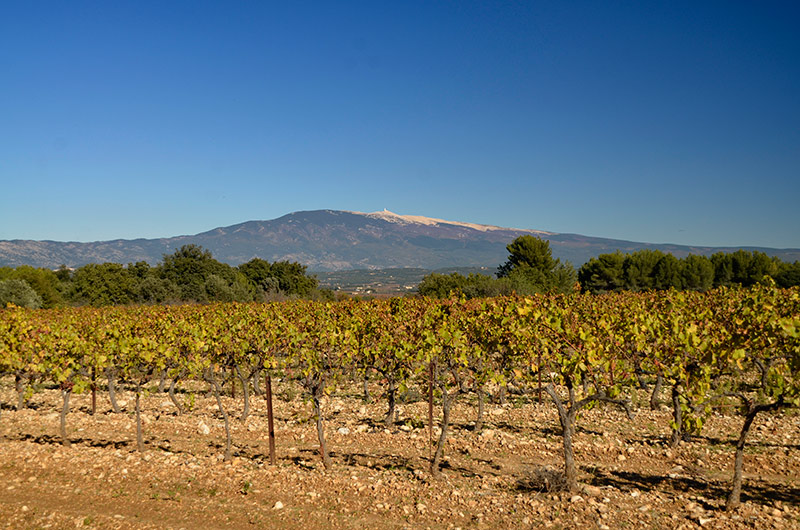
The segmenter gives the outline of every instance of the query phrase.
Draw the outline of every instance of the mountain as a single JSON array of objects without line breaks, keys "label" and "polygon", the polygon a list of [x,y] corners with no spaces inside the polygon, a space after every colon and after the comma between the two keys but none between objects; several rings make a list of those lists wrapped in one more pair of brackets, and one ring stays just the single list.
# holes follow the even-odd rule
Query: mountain
[{"label": "mountain", "polygon": [[[690,253],[709,255],[715,252],[732,252],[739,248],[703,247],[642,243],[584,236],[456,222],[417,216],[400,215],[387,211],[368,213],[328,210],[295,212],[270,221],[250,221],[197,234],[157,239],[114,240],[88,243],[20,240],[0,241],[0,265],[15,267],[21,265],[55,268],[62,264],[75,267],[90,263],[114,262],[125,264],[144,260],[154,265],[183,245],[196,244],[208,249],[219,260],[236,266],[257,257],[271,261],[288,260],[306,264],[311,271],[329,271],[363,269],[405,268],[438,269],[450,267],[489,267],[493,270],[508,257],[505,246],[518,236],[528,234],[549,240],[554,255],[579,266],[598,254],[617,251],[630,252],[642,249],[656,249],[682,257]],[[780,249],[741,247],[747,250],[758,250],[790,262],[800,259],[800,249]]]}]

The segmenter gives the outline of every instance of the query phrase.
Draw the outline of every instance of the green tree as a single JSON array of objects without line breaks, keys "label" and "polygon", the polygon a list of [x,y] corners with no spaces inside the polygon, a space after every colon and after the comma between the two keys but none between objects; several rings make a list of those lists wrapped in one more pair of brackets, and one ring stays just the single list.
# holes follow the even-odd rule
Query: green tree
[{"label": "green tree", "polygon": [[431,273],[425,276],[417,287],[418,294],[422,296],[437,298],[447,298],[453,293],[457,294],[461,292],[466,283],[466,277],[458,273],[447,274]]},{"label": "green tree", "polygon": [[295,295],[303,297],[311,295],[312,291],[317,287],[317,281],[315,277],[311,277],[307,275],[307,267],[296,262],[283,261],[273,262],[271,267],[272,275],[277,281],[280,290],[289,295]]},{"label": "green tree", "polygon": [[496,279],[486,275],[470,273],[466,280],[462,289],[463,295],[467,298],[482,298],[499,296],[504,295],[510,295],[513,291],[507,279]]},{"label": "green tree", "polygon": [[56,276],[62,283],[66,283],[70,281],[72,274],[72,270],[64,264],[61,264],[58,269],[54,271]]},{"label": "green tree", "polygon": [[757,251],[749,252],[740,250],[733,253],[734,282],[746,287],[761,283],[765,276],[774,276],[777,272],[778,268],[776,264],[770,257],[763,253]]},{"label": "green tree", "polygon": [[796,261],[792,263],[781,262],[778,266],[778,270],[775,276],[775,280],[778,286],[783,288],[787,288],[796,286],[800,286],[800,261]]},{"label": "green tree", "polygon": [[236,297],[230,284],[224,279],[214,274],[210,274],[206,279],[204,289],[209,299],[222,302],[230,302],[234,301]]},{"label": "green tree", "polygon": [[772,258],[763,252],[753,251],[751,255],[741,282],[743,286],[750,286],[762,283],[766,275],[774,279],[779,269],[778,265],[779,261]]},{"label": "green tree", "polygon": [[0,268],[0,279],[13,279],[24,280],[38,294],[42,301],[42,307],[49,308],[63,305],[65,301],[63,291],[65,290],[65,286],[58,277],[56,272],[43,268],[35,268],[27,265],[23,265],[14,269],[7,267]]},{"label": "green tree", "polygon": [[180,289],[172,282],[153,273],[140,280],[136,288],[136,301],[140,303],[149,304],[176,302],[180,300]]},{"label": "green tree", "polygon": [[72,302],[81,305],[87,304],[94,306],[121,305],[134,303],[137,298],[137,280],[127,269],[120,264],[114,263],[105,263],[103,264],[88,264],[79,268],[74,272],[71,289],[69,296]]},{"label": "green tree", "polygon": [[572,290],[577,280],[577,276],[571,264],[562,262],[552,257],[549,241],[530,235],[525,235],[517,238],[506,247],[509,253],[508,261],[498,267],[497,278],[508,278],[513,288],[521,294],[555,291],[560,292],[568,292]]},{"label": "green tree", "polygon": [[683,289],[703,292],[709,289],[713,286],[714,274],[714,265],[708,257],[699,255],[691,255],[681,260],[681,284]]},{"label": "green tree", "polygon": [[762,282],[764,276],[776,277],[780,269],[780,260],[774,260],[762,252],[754,251],[748,251],[741,249],[731,253],[715,253],[711,258],[715,271],[714,286],[722,286],[739,285],[748,287]]},{"label": "green tree", "polygon": [[517,238],[506,247],[509,254],[507,261],[498,267],[497,277],[504,277],[509,276],[512,271],[524,268],[528,268],[545,273],[552,271],[555,267],[557,260],[553,259],[551,250],[549,245],[549,241],[530,235],[525,235]]},{"label": "green tree", "polygon": [[43,303],[41,298],[38,294],[26,281],[19,279],[0,280],[0,309],[4,308],[9,304],[13,304],[17,306],[35,309],[42,307]]},{"label": "green tree", "polygon": [[644,291],[654,289],[654,270],[658,262],[662,259],[665,254],[659,250],[642,249],[626,256],[623,266],[624,272],[625,288],[632,291]]},{"label": "green tree", "polygon": [[681,263],[673,254],[664,254],[654,267],[653,274],[654,288],[658,290],[666,290],[673,288],[678,290],[682,289],[682,278],[681,274],[682,270]]},{"label": "green tree", "polygon": [[128,263],[127,267],[126,267],[131,276],[135,277],[139,280],[143,280],[149,277],[154,273],[154,269],[145,261],[139,261],[135,263]]},{"label": "green tree", "polygon": [[734,284],[733,263],[733,259],[731,254],[722,252],[718,252],[711,256],[711,261],[714,268],[714,287],[726,286],[730,286]]},{"label": "green tree", "polygon": [[90,263],[77,269],[73,275],[69,298],[73,304],[99,306],[127,304],[133,303],[136,298],[136,281],[120,263]]},{"label": "green tree", "polygon": [[307,274],[307,267],[296,262],[280,261],[272,263],[259,258],[255,258],[239,266],[238,270],[246,277],[249,282],[265,294],[274,293],[281,293],[288,296],[311,297],[318,295],[318,282],[316,278]]},{"label": "green tree", "polygon": [[[252,300],[253,296],[248,287],[247,279],[236,269],[213,258],[211,252],[198,245],[191,244],[183,246],[172,254],[164,255],[162,262],[157,269],[160,277],[178,286],[180,299],[186,301],[206,302],[217,299],[220,295],[224,301],[233,296],[238,301],[245,301]],[[220,284],[217,279],[209,279],[213,276],[219,278],[228,286],[225,290],[219,290]]]},{"label": "green tree", "polygon": [[417,289],[419,295],[436,298],[447,298],[452,294],[469,298],[477,298],[490,297],[510,294],[512,290],[511,283],[507,279],[495,279],[483,274],[470,274],[466,277],[459,273],[452,273],[448,275],[436,273],[431,273],[424,277]]},{"label": "green tree", "polygon": [[278,292],[279,288],[277,280],[272,273],[272,267],[269,261],[259,258],[254,258],[246,263],[239,265],[238,269],[248,280],[255,288],[259,289],[264,293]]},{"label": "green tree", "polygon": [[594,293],[616,292],[621,290],[625,287],[624,272],[624,266],[626,258],[623,254],[618,251],[611,254],[601,254],[596,258],[592,258],[579,269],[578,274],[578,282],[580,283],[582,290]]}]

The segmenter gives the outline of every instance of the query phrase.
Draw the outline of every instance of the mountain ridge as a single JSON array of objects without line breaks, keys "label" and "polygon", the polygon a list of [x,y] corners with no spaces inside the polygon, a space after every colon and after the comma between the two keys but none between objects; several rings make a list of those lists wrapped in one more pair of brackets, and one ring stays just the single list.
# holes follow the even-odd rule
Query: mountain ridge
[{"label": "mountain ridge", "polygon": [[387,210],[369,213],[337,210],[312,210],[293,212],[272,220],[248,221],[195,234],[153,239],[120,239],[84,243],[43,240],[0,240],[0,266],[30,265],[37,267],[56,268],[62,264],[72,267],[101,262],[130,263],[145,261],[153,265],[185,244],[197,244],[211,251],[217,260],[236,266],[256,257],[271,261],[290,260],[307,265],[310,271],[330,271],[408,267],[428,269],[477,266],[495,267],[507,258],[506,245],[521,235],[535,235],[548,240],[555,257],[572,262],[576,267],[600,254],[619,250],[624,253],[645,249],[659,250],[683,257],[691,253],[709,255],[718,252],[730,252],[740,249],[761,251],[789,262],[800,260],[800,249],[777,249],[765,247],[712,247],[646,243],[520,228],[509,228],[394,213]]}]

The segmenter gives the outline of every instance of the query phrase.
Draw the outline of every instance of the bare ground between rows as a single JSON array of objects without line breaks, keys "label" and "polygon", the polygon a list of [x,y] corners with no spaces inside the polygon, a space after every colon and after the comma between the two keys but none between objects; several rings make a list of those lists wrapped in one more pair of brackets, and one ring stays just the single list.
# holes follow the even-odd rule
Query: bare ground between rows
[{"label": "bare ground between rows", "polygon": [[[328,472],[321,467],[311,407],[290,384],[278,384],[275,405],[278,465],[269,466],[265,402],[255,396],[248,422],[232,421],[234,458],[229,464],[221,460],[225,437],[216,401],[197,392],[192,413],[178,415],[166,395],[153,392],[143,399],[145,452],[136,452],[133,394],[123,391],[124,413],[113,414],[104,395],[98,395],[98,412],[91,416],[89,395],[75,396],[66,422],[72,447],[63,447],[58,433],[60,400],[57,390],[45,389],[34,394],[28,408],[18,411],[7,405],[16,402],[12,379],[0,379],[0,398],[4,404],[0,421],[0,519],[7,528],[426,528],[438,529],[469,528],[800,528],[800,457],[798,416],[761,417],[750,436],[745,462],[744,505],[730,514],[721,509],[732,471],[733,439],[742,420],[733,416],[712,416],[701,436],[672,450],[667,445],[669,412],[639,409],[633,422],[613,409],[599,407],[581,414],[575,445],[584,491],[574,494],[538,491],[531,479],[543,469],[560,469],[563,458],[557,418],[552,406],[522,395],[506,405],[488,404],[485,427],[479,432],[474,431],[476,408],[472,397],[461,396],[452,412],[453,421],[441,478],[432,480],[428,473],[430,448],[425,402],[400,404],[400,423],[389,429],[383,427],[384,402],[365,403],[352,392],[335,393],[325,400],[326,430],[335,466]],[[223,399],[232,414],[241,414],[241,400]]]}]

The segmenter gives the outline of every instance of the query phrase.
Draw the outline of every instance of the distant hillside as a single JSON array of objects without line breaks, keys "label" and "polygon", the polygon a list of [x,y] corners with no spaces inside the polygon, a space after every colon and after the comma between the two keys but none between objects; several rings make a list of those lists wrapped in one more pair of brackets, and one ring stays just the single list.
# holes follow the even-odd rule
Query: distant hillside
[{"label": "distant hillside", "polygon": [[[416,216],[404,216],[387,212],[365,213],[329,210],[317,210],[292,213],[270,221],[250,221],[197,234],[157,239],[118,240],[88,243],[20,240],[0,241],[0,266],[32,265],[38,267],[56,268],[62,264],[75,267],[90,263],[114,262],[123,264],[144,261],[154,264],[183,245],[192,243],[205,247],[219,260],[236,266],[257,257],[272,261],[283,260],[297,261],[308,266],[310,271],[334,271],[360,269],[415,268],[431,270],[452,267],[489,267],[491,271],[508,257],[505,246],[518,236],[525,234],[537,235],[550,241],[554,256],[570,261],[577,267],[598,254],[617,251],[630,252],[646,248],[656,249],[682,257],[690,253],[709,255],[718,251],[731,252],[740,247],[716,248],[640,243],[570,234],[560,234],[528,229],[519,229],[455,222]],[[800,249],[780,249],[741,247],[747,250],[758,250],[789,262],[800,260]]]},{"label": "distant hillside", "polygon": [[494,276],[497,267],[450,267],[433,271],[419,268],[399,268],[351,270],[324,272],[317,272],[316,276],[321,287],[331,289],[335,291],[355,295],[378,296],[396,296],[415,291],[417,287],[425,276],[433,272],[440,274],[450,274],[456,272],[465,276],[472,274],[482,274],[490,276]]}]

